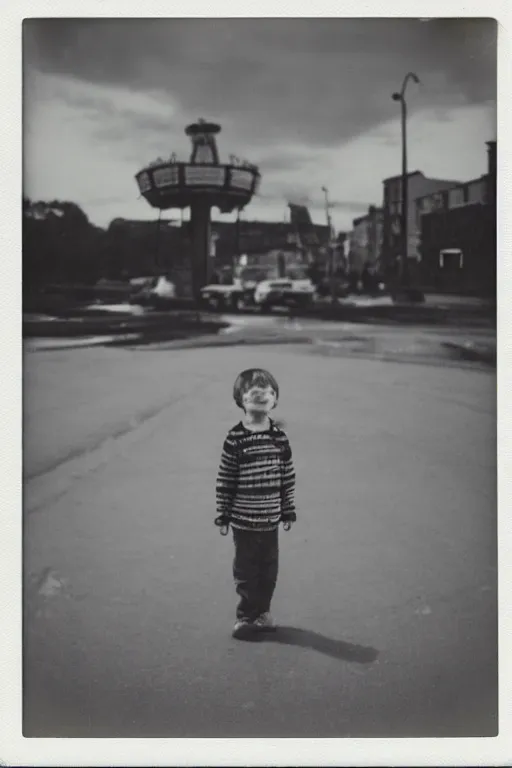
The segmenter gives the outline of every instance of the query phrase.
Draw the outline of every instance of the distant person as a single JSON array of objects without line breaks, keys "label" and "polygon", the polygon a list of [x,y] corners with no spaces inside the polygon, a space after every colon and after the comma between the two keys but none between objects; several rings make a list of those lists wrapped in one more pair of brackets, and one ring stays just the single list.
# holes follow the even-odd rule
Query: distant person
[{"label": "distant person", "polygon": [[236,611],[236,620],[232,633],[234,638],[243,639],[258,631],[273,631],[275,626],[270,614],[270,607],[278,575],[278,526],[283,521],[285,530],[289,530],[296,517],[294,500],[295,476],[290,445],[286,433],[268,416],[278,403],[279,385],[270,373],[262,369],[250,369],[242,372],[235,381],[233,392],[235,402],[244,412],[244,418],[230,430],[224,442],[216,485],[217,513],[216,523],[225,535],[232,526],[235,549],[233,572],[237,593],[240,598]]}]

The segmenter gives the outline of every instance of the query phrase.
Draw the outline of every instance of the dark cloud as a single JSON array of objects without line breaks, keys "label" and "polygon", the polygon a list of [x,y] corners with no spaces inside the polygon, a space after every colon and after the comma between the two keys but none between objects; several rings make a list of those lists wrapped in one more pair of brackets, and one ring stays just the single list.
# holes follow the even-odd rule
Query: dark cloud
[{"label": "dark cloud", "polygon": [[453,81],[460,84],[463,93],[471,103],[481,103],[496,99],[497,75],[497,40],[498,26],[495,19],[455,18],[453,19],[434,19],[424,26],[427,32],[427,39],[440,55],[443,65]]},{"label": "dark cloud", "polygon": [[400,86],[404,74],[412,69],[418,72],[425,87],[418,94],[411,88],[410,111],[426,106],[445,108],[456,102],[481,103],[496,98],[496,23],[489,19],[435,19],[426,24],[414,19],[213,19],[33,19],[24,22],[24,65],[42,72],[67,75],[91,83],[121,86],[143,91],[156,90],[171,96],[180,105],[180,119],[204,116],[223,121],[228,141],[241,134],[249,145],[262,147],[288,141],[329,147],[347,140],[396,115],[396,107],[389,94]]},{"label": "dark cloud", "polygon": [[294,170],[305,167],[309,164],[314,162],[314,158],[310,156],[304,156],[304,153],[298,153],[290,152],[276,151],[268,154],[268,152],[261,154],[256,158],[260,171],[269,173]]},{"label": "dark cloud", "polygon": [[[313,210],[325,212],[325,198],[320,192],[316,195],[312,195],[310,186],[306,184],[302,185],[291,184],[284,182],[272,184],[272,191],[265,191],[257,196],[267,203],[271,202],[280,203],[284,200],[308,206]],[[359,213],[368,209],[368,202],[345,200],[329,200],[330,209],[347,213]]]},{"label": "dark cloud", "polygon": [[352,201],[335,201],[331,203],[332,208],[346,212],[351,213],[359,214],[368,210],[368,202]]}]

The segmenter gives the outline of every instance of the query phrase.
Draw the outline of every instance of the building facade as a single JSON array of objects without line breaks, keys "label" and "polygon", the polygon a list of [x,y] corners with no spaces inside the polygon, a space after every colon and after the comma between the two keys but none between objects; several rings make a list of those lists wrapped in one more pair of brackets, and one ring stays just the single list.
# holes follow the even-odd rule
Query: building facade
[{"label": "building facade", "polygon": [[370,206],[366,214],[353,220],[353,228],[351,233],[350,260],[350,267],[351,271],[362,272],[364,265],[376,266],[380,260],[382,248],[383,234],[383,210],[374,206]]},{"label": "building facade", "polygon": [[[232,270],[242,254],[246,255],[246,264],[277,268],[282,253],[287,265],[307,264],[311,257],[323,264],[328,262],[329,226],[312,223],[301,211],[303,217],[289,222],[245,221],[241,220],[237,222],[212,221],[210,228],[210,255],[212,272]],[[130,277],[152,274],[166,274],[176,283],[178,295],[191,295],[191,244],[190,221],[160,219],[156,221],[116,219],[111,222],[107,233],[109,248]]]},{"label": "building facade", "polygon": [[[400,261],[403,257],[403,246],[401,232],[402,200],[402,176],[398,175],[384,180],[383,185],[382,225],[383,229],[382,248],[382,265],[386,273],[391,276],[398,273]],[[445,180],[426,177],[421,171],[415,171],[408,174],[408,188],[407,211],[408,230],[407,257],[412,262],[418,262],[420,255],[420,234],[419,223],[416,212],[416,199],[446,190],[457,185],[458,181]]]},{"label": "building facade", "polygon": [[422,283],[427,287],[437,291],[470,293],[490,296],[495,294],[496,286],[496,141],[487,142],[488,158],[487,173],[479,178],[452,187],[439,193],[423,196],[415,202],[417,224],[421,232],[421,258],[420,271]]},{"label": "building facade", "polygon": [[217,263],[221,266],[233,263],[233,259],[242,254],[252,255],[263,254],[278,250],[288,251],[299,250],[305,254],[310,251],[316,252],[329,242],[329,228],[325,225],[312,224],[306,229],[296,225],[295,222],[280,222],[246,221],[242,220],[237,223],[212,221],[211,225],[212,231],[216,236],[216,255]]}]

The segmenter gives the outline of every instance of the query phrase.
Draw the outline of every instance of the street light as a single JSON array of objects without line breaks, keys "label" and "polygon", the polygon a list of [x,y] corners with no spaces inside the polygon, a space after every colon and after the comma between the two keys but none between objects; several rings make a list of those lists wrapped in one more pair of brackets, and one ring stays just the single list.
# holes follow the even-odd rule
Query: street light
[{"label": "street light", "polygon": [[409,72],[404,78],[401,91],[392,94],[392,100],[400,102],[401,108],[402,159],[401,207],[402,260],[401,270],[403,284],[408,285],[408,196],[407,141],[407,107],[405,97],[406,88],[409,80],[413,80],[417,84],[421,83],[418,77],[414,72]]}]

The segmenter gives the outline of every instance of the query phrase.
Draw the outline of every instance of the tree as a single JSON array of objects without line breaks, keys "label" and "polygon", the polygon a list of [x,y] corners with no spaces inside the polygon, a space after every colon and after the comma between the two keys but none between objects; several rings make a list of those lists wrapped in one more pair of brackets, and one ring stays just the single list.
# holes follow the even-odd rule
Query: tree
[{"label": "tree", "polygon": [[90,223],[87,216],[77,204],[67,201],[34,201],[24,198],[22,203],[23,227],[23,283],[25,288],[31,290],[52,282],[91,283],[96,281],[101,274],[101,259],[104,231]]}]

